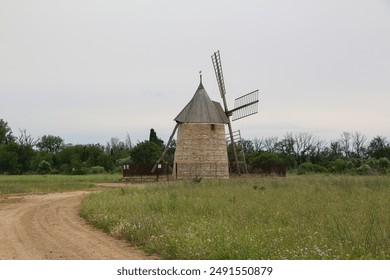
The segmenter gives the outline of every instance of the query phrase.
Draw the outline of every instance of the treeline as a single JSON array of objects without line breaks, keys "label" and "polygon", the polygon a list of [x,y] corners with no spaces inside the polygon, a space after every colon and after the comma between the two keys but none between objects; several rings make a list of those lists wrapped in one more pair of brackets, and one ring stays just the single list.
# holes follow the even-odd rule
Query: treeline
[{"label": "treeline", "polygon": [[[116,137],[112,138],[104,145],[99,144],[77,145],[67,144],[60,136],[46,135],[34,140],[25,130],[20,130],[19,137],[14,135],[7,122],[0,118],[0,174],[25,174],[30,173],[51,174],[80,174],[114,172],[121,172],[123,164],[132,163],[155,163],[160,157],[164,149],[164,141],[158,137],[154,129],[150,129],[149,139],[133,145],[129,135],[122,141]],[[364,135],[358,132],[343,132],[338,139],[328,142],[308,133],[301,132],[297,133],[288,133],[282,138],[273,137],[249,140],[242,140],[238,145],[238,150],[241,172],[245,172],[244,157],[249,171],[258,164],[277,164],[284,163],[289,170],[296,171],[300,174],[324,172],[331,173],[383,174],[390,173],[390,143],[384,136],[377,136],[370,140]],[[173,163],[176,142],[172,141],[163,161],[167,163]],[[230,165],[234,166],[234,154],[231,145],[228,150]]]},{"label": "treeline", "polygon": [[[5,120],[0,119],[0,174],[29,174],[33,173],[46,174],[83,174],[113,172],[120,172],[122,164],[129,163],[142,163],[155,162],[161,155],[164,148],[164,142],[158,138],[154,130],[150,129],[150,135],[149,140],[138,143],[133,147],[129,136],[122,142],[119,138],[113,137],[104,145],[98,144],[74,145],[65,143],[61,136],[45,135],[36,140],[24,130],[20,130],[20,136],[15,136]],[[174,144],[173,142],[166,156],[166,160],[173,161]]]},{"label": "treeline", "polygon": [[[246,160],[250,171],[251,165],[258,163],[284,163],[291,170],[296,170],[299,174],[328,172],[326,173],[333,173],[376,174],[385,174],[390,172],[390,143],[384,136],[377,136],[370,140],[364,135],[358,132],[343,132],[339,139],[328,142],[320,139],[312,134],[303,132],[297,133],[288,133],[281,139],[274,137],[250,140],[243,140],[239,149],[245,152]],[[229,153],[230,160],[233,161],[232,154],[234,153]],[[241,161],[243,160],[243,156],[241,152]]]}]

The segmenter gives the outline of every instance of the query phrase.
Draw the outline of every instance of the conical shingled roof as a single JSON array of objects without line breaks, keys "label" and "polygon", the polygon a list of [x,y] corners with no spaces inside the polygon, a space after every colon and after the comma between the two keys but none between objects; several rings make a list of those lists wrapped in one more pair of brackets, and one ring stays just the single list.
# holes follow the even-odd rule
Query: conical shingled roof
[{"label": "conical shingled roof", "polygon": [[228,123],[228,120],[220,104],[220,103],[211,100],[203,86],[201,82],[192,99],[184,108],[175,119],[176,122],[181,123],[209,123],[213,124],[218,123]]}]

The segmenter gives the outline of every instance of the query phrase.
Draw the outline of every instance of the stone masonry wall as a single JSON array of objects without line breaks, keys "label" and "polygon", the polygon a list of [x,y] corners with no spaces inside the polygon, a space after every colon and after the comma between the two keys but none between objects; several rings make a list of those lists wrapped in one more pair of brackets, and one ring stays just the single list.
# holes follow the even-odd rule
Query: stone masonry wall
[{"label": "stone masonry wall", "polygon": [[187,123],[179,125],[177,137],[176,149],[174,161],[174,174],[178,179],[199,177],[208,178],[228,178],[229,176],[227,151],[224,124],[208,124]]}]

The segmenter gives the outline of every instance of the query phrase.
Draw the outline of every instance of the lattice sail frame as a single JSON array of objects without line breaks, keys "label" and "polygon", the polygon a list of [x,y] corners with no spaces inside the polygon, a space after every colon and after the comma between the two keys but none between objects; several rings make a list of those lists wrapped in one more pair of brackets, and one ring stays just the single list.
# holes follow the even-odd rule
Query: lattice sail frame
[{"label": "lattice sail frame", "polygon": [[[226,91],[225,87],[223,74],[221,61],[220,54],[219,50],[211,56],[221,96],[223,100],[224,105],[225,113],[228,119],[228,123],[227,123],[231,140],[231,144],[235,147],[235,141],[230,120],[230,116],[232,116],[232,121],[233,121],[258,113],[258,90],[252,92],[240,97],[235,100],[235,108],[232,110],[228,110],[228,108],[225,95],[226,95]],[[240,174],[240,169],[236,149],[237,148],[233,148],[236,165],[236,169],[238,174]],[[248,173],[247,168],[245,163],[246,174]]]},{"label": "lattice sail frame", "polygon": [[234,108],[235,109],[231,110],[232,116],[232,121],[233,121],[258,113],[258,102],[259,90],[255,90],[247,94],[235,99]]},{"label": "lattice sail frame", "polygon": [[219,50],[212,55],[212,60],[219,88],[221,97],[224,98],[225,94],[226,96],[226,91],[224,83],[224,79],[223,74],[221,60]]},{"label": "lattice sail frame", "polygon": [[[240,130],[236,130],[238,131],[233,131],[233,136],[235,143],[241,143],[242,141]],[[225,134],[227,146],[228,145],[232,144],[231,143],[230,136],[229,134]]]}]

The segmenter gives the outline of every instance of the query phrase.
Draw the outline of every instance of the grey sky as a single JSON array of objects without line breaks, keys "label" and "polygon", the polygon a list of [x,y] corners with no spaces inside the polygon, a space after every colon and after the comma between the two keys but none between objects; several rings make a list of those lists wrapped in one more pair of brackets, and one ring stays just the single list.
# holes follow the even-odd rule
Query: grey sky
[{"label": "grey sky", "polygon": [[343,131],[359,131],[370,138],[379,135],[390,137],[390,0],[357,0],[309,0],[206,1],[88,0],[0,0],[0,117],[7,121],[17,136],[19,128],[25,129],[35,137],[50,134],[63,137],[67,143],[104,143],[112,137],[124,138],[128,132],[133,142],[147,139],[151,127],[165,142],[175,125],[173,120],[194,94],[199,82],[198,71],[203,70],[203,83],[211,99],[220,101],[211,59],[212,52],[220,49],[229,105],[233,108],[234,98],[260,88],[259,114],[233,123],[233,129],[240,129],[243,136],[249,139],[274,136],[282,137],[287,132],[308,132],[327,140],[337,139]]}]

